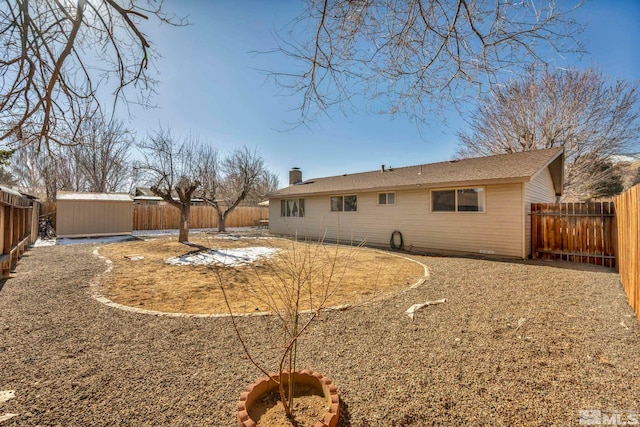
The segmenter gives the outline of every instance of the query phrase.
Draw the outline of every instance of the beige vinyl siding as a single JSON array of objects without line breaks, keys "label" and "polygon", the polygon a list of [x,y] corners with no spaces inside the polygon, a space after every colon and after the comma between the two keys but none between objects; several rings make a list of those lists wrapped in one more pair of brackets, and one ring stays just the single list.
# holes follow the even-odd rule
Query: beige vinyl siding
[{"label": "beige vinyl siding", "polygon": [[523,238],[522,223],[522,184],[485,185],[485,212],[430,212],[430,189],[396,191],[396,205],[378,205],[378,192],[358,193],[358,212],[330,212],[330,196],[305,197],[305,218],[285,218],[280,216],[280,199],[272,199],[270,206],[270,230],[277,234],[317,237],[325,235],[330,240],[352,241],[358,243],[365,240],[367,244],[388,247],[391,233],[396,230],[402,232],[405,249],[478,253],[482,251],[504,256],[522,257]]},{"label": "beige vinyl siding", "polygon": [[59,237],[99,236],[128,234],[132,232],[133,205],[131,201],[127,202],[115,201],[93,200],[57,200],[56,232]]},{"label": "beige vinyl siding", "polygon": [[531,218],[530,216],[532,203],[554,203],[556,199],[554,186],[549,168],[545,168],[534,176],[530,182],[524,184],[524,218],[525,244],[524,249],[526,257],[530,256],[531,252]]}]

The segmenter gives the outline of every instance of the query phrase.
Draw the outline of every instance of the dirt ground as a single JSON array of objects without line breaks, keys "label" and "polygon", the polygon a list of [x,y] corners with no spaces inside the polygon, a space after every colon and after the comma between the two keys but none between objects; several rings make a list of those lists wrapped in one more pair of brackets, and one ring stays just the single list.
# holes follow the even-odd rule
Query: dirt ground
[{"label": "dirt ground", "polygon": [[[220,284],[224,288],[233,313],[269,312],[282,304],[298,285],[302,291],[302,309],[312,309],[319,305],[332,306],[369,302],[400,289],[405,289],[419,281],[425,275],[424,266],[416,262],[385,252],[326,243],[322,244],[299,242],[278,238],[250,237],[231,234],[201,234],[191,235],[190,245],[180,244],[175,237],[164,237],[104,245],[99,250],[100,254],[113,262],[112,271],[101,279],[101,293],[113,301],[124,305],[158,311],[212,314],[227,314],[228,310]],[[171,258],[189,256],[197,262],[211,250],[222,251],[231,249],[238,251],[257,248],[275,251],[270,257],[261,257],[254,261],[235,266],[203,265],[171,265],[165,261]],[[230,255],[228,260],[223,257],[221,261],[232,261],[237,258]]]},{"label": "dirt ground", "polygon": [[[341,396],[341,427],[404,426],[579,426],[581,421],[629,420],[640,408],[640,324],[628,304],[615,271],[556,262],[539,263],[459,258],[414,256],[429,267],[431,277],[423,285],[373,303],[342,311],[325,312],[309,329],[298,349],[298,367],[319,371],[333,380]],[[16,414],[0,426],[235,426],[235,409],[241,390],[261,375],[243,354],[229,318],[168,317],[129,312],[104,305],[91,297],[89,283],[108,266],[93,254],[92,244],[33,248],[19,263],[15,277],[0,283],[0,391],[13,390],[16,396],[0,406],[0,415]],[[268,315],[236,319],[255,360],[272,370],[279,352],[274,347],[274,326]],[[448,302],[419,310],[413,321],[403,312],[412,304],[445,297]]]}]

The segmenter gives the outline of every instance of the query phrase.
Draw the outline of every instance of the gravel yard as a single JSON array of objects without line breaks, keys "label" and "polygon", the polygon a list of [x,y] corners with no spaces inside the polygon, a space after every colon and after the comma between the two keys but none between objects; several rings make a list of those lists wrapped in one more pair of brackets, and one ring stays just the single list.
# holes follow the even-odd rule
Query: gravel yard
[{"label": "gravel yard", "polygon": [[[430,278],[425,284],[375,304],[324,314],[302,341],[298,366],[312,368],[334,379],[343,401],[342,427],[452,425],[515,425],[563,426],[579,424],[579,410],[610,410],[624,419],[640,409],[640,325],[628,305],[617,274],[609,270],[558,263],[507,262],[445,257],[416,257],[430,267]],[[94,245],[37,247],[27,252],[18,267],[16,277],[0,284],[0,390],[15,390],[15,397],[0,406],[0,417],[7,413],[19,414],[0,426],[234,426],[236,401],[243,388],[260,374],[244,357],[228,318],[179,318],[139,314],[108,307],[90,297],[88,283],[106,268],[105,262],[93,255]],[[270,336],[269,317],[239,318],[239,324],[257,359],[272,365],[276,356]],[[404,312],[412,304],[446,297],[446,303],[420,309],[412,322]]]}]

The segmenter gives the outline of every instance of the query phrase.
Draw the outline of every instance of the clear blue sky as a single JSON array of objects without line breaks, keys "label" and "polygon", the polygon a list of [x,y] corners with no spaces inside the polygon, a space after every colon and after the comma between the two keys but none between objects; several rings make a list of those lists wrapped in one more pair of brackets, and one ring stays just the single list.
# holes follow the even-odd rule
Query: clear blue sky
[{"label": "clear blue sky", "polygon": [[[170,127],[176,136],[194,134],[226,151],[245,144],[257,148],[271,170],[279,175],[281,186],[287,185],[289,169],[294,166],[302,168],[304,179],[378,169],[382,163],[395,167],[446,160],[455,155],[457,140],[456,133],[466,125],[457,112],[447,113],[447,125],[442,125],[442,116],[434,116],[431,125],[420,131],[405,118],[363,114],[346,117],[337,114],[291,131],[287,124],[299,118],[295,108],[300,100],[288,96],[257,69],[283,69],[282,58],[277,55],[257,55],[252,52],[269,50],[275,46],[273,30],[281,27],[298,14],[302,2],[282,0],[219,0],[165,0],[165,8],[179,15],[189,15],[190,26],[178,28],[146,24],[145,31],[165,58],[157,62],[161,84],[153,100],[160,108],[151,110],[131,109],[134,116],[130,125],[141,138],[160,125]],[[640,0],[592,0],[579,11],[577,18],[588,25],[581,37],[589,54],[580,58],[557,58],[556,66],[582,68],[596,66],[609,76],[617,79],[640,80]]]}]

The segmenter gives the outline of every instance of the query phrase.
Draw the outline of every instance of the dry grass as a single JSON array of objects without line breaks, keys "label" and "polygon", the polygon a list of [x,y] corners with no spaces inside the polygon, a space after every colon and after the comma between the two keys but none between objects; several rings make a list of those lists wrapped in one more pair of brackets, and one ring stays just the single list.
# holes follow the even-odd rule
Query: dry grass
[{"label": "dry grass", "polygon": [[[193,235],[190,240],[203,248],[198,248],[178,243],[175,238],[161,238],[105,245],[100,250],[100,254],[113,261],[113,269],[103,282],[103,294],[116,302],[133,307],[170,312],[201,313],[228,313],[227,308],[212,267],[202,266],[178,266],[166,264],[166,259],[204,250],[208,248],[222,249],[255,247],[260,246],[280,249],[279,256],[269,260],[263,259],[249,266],[233,267],[222,267],[220,271],[233,313],[244,313],[269,310],[265,303],[264,292],[271,292],[279,283],[277,264],[310,250],[316,257],[327,260],[337,259],[337,265],[331,266],[321,261],[317,265],[324,264],[327,271],[317,273],[328,275],[333,266],[332,292],[327,305],[356,304],[371,300],[407,287],[420,279],[424,273],[423,267],[415,262],[389,254],[367,249],[324,244],[320,248],[314,243],[304,243],[274,238],[244,238],[237,240],[220,239],[205,235]],[[143,259],[132,261],[126,255],[143,255]],[[321,290],[312,290],[312,297],[316,297]],[[306,304],[311,305],[307,298]]]}]

